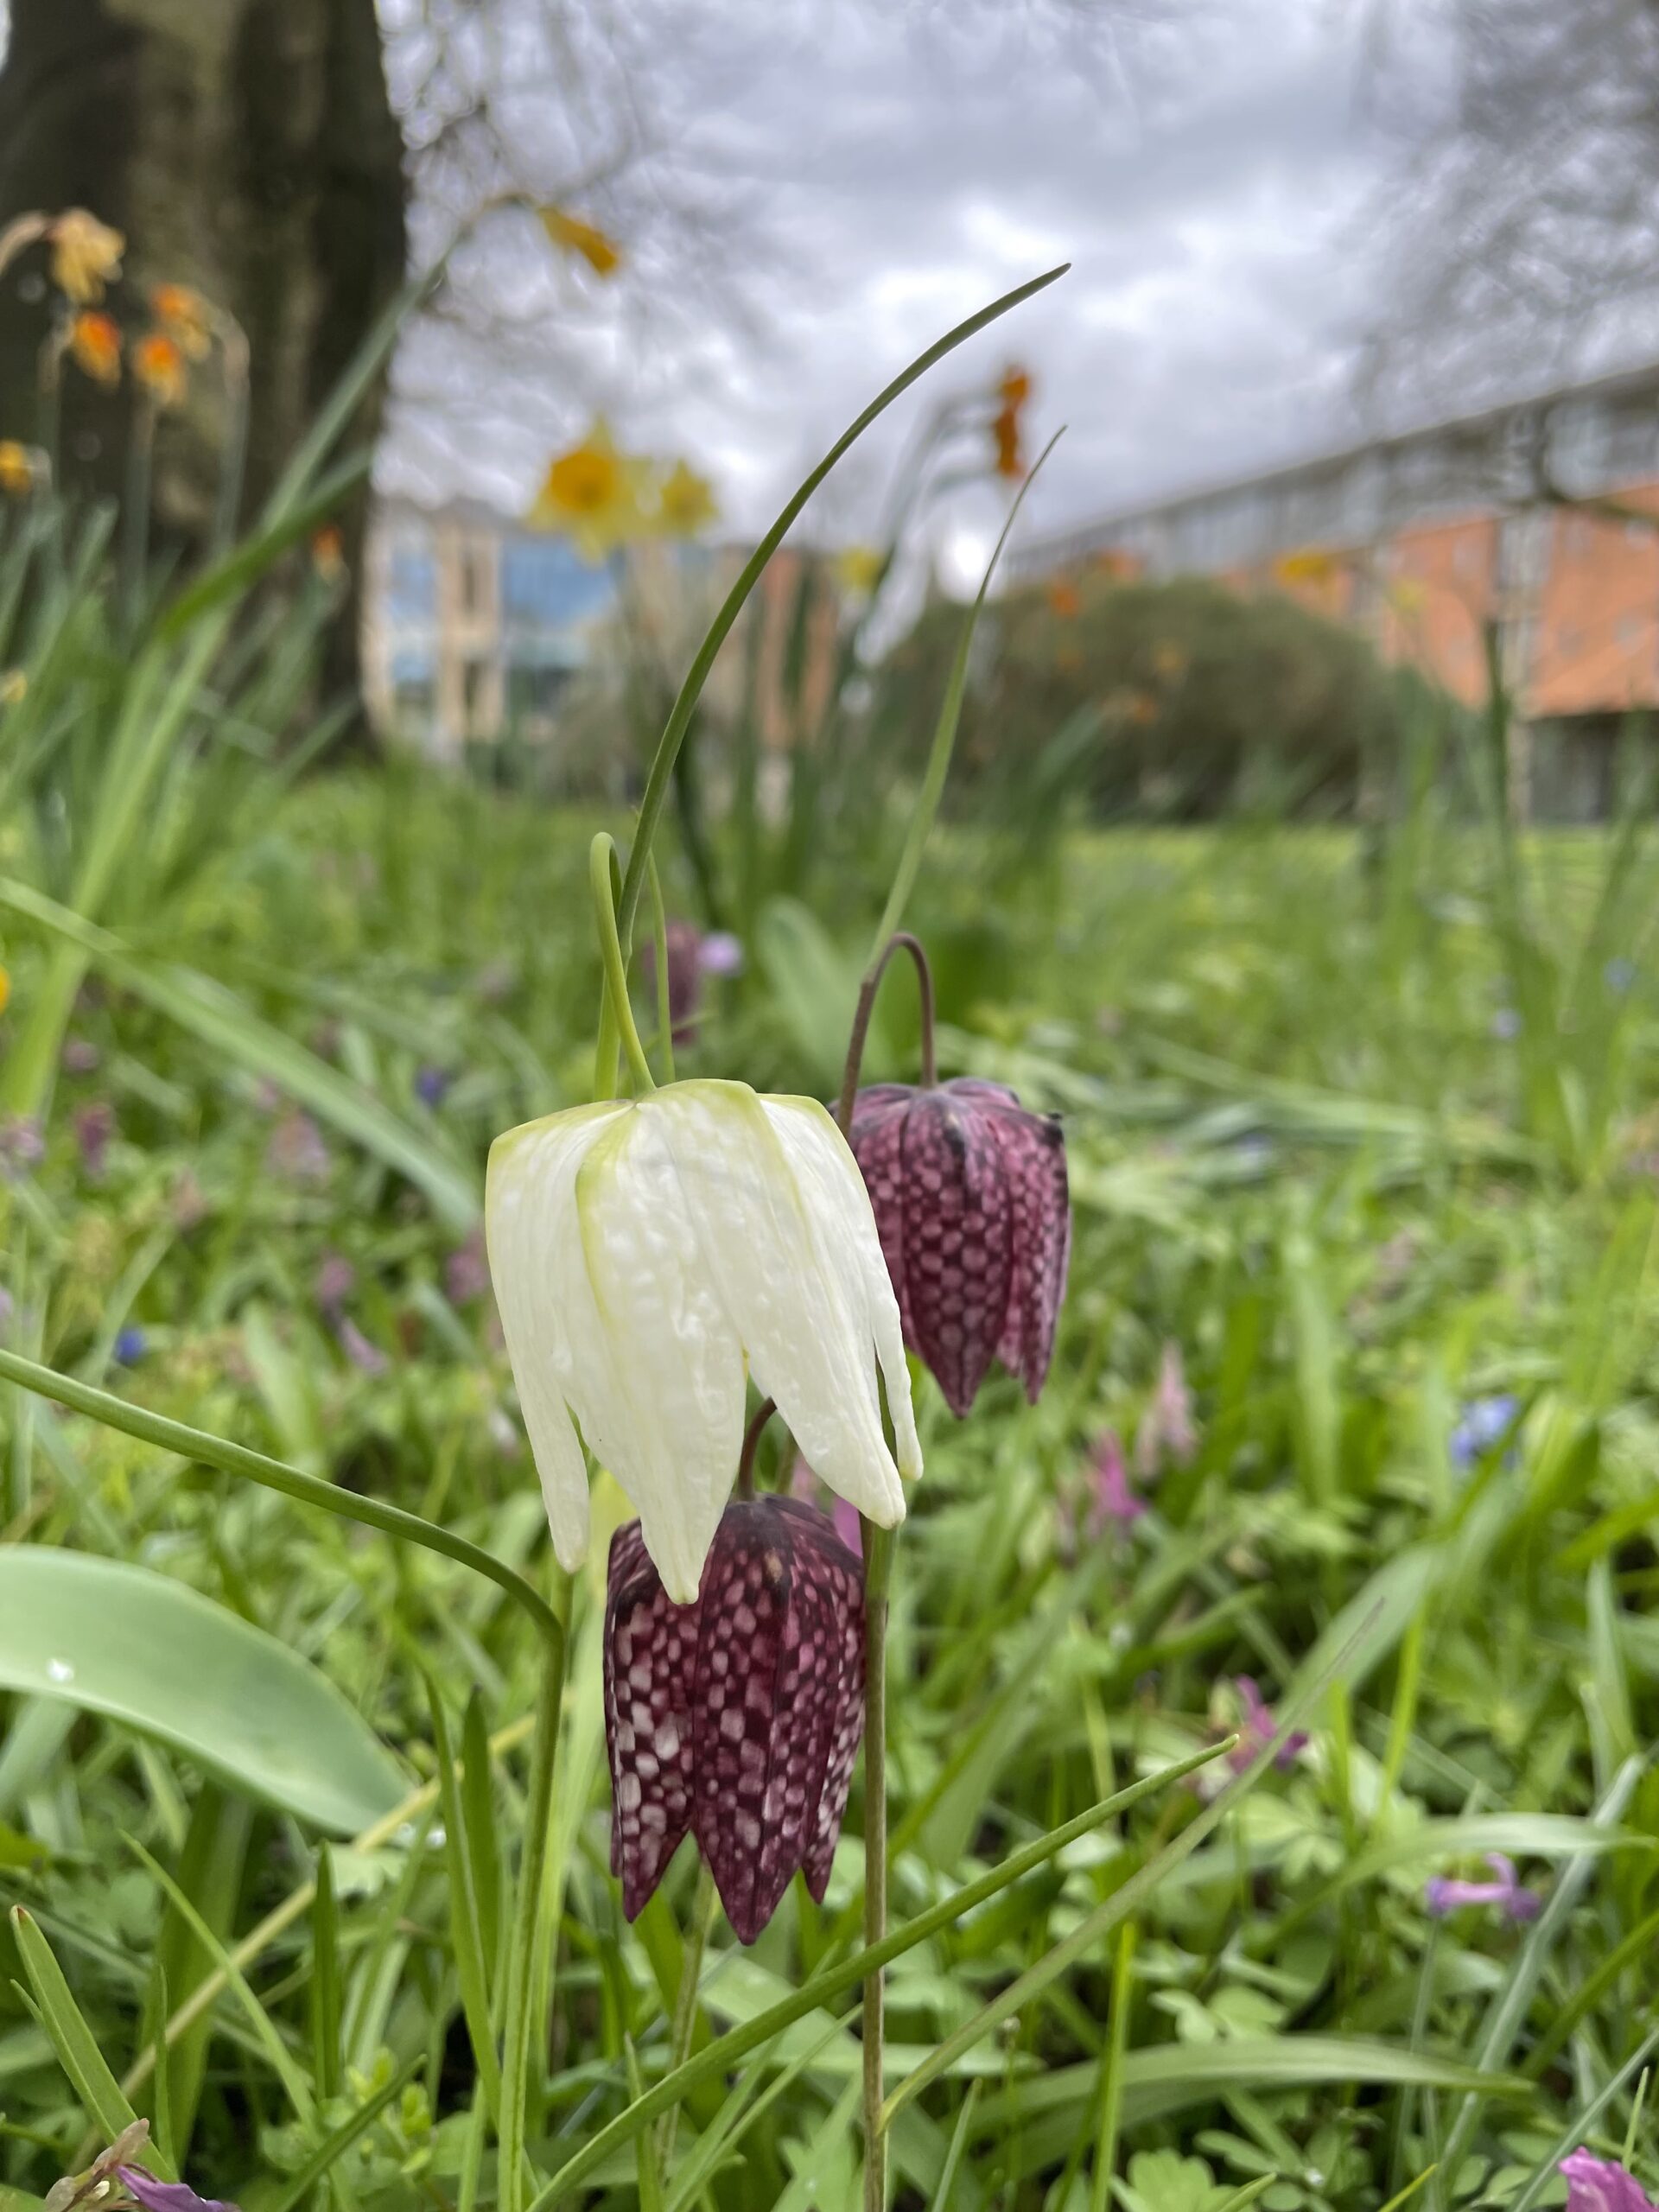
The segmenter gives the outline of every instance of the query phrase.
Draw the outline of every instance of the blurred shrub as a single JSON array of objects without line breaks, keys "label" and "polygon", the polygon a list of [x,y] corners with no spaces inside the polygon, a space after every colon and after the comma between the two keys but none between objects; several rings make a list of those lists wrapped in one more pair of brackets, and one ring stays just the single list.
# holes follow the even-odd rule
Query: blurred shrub
[{"label": "blurred shrub", "polygon": [[[1353,813],[1363,791],[1391,789],[1412,724],[1444,702],[1415,671],[1387,667],[1364,639],[1274,594],[1250,599],[1205,578],[1126,583],[1102,575],[1024,587],[1003,598],[984,626],[964,715],[958,798],[1015,830],[1031,816],[1052,817],[1065,794],[1084,794],[1092,812],[1188,819],[1228,811],[1327,817]],[[960,609],[944,601],[931,605],[886,664],[876,712],[905,758],[925,747],[936,700],[959,633]]]}]

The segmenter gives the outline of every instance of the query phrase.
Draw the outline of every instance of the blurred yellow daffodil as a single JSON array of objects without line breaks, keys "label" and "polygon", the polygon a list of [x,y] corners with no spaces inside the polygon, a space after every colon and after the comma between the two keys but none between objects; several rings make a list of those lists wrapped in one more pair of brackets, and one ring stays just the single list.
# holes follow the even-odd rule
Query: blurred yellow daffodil
[{"label": "blurred yellow daffodil", "polygon": [[1325,549],[1308,547],[1288,552],[1280,556],[1274,563],[1274,575],[1281,584],[1318,584],[1331,581],[1339,573],[1340,564],[1337,556]]},{"label": "blurred yellow daffodil", "polygon": [[134,379],[161,410],[176,409],[185,397],[187,372],[184,353],[170,336],[157,329],[146,334],[131,350],[130,365]]},{"label": "blurred yellow daffodil", "polygon": [[26,497],[34,489],[37,474],[35,457],[31,449],[15,441],[0,441],[0,493],[19,499]]},{"label": "blurred yellow daffodil", "polygon": [[582,442],[552,461],[529,518],[534,525],[566,533],[590,563],[602,561],[617,546],[641,535],[644,526],[639,495],[644,464],[618,452],[604,417],[596,417]]},{"label": "blurred yellow daffodil", "polygon": [[1427,603],[1427,587],[1421,579],[1408,576],[1393,581],[1387,588],[1387,597],[1391,607],[1398,613],[1407,615],[1421,613]]},{"label": "blurred yellow daffodil", "polygon": [[873,594],[881,579],[887,558],[880,550],[872,546],[855,545],[842,549],[835,557],[836,574],[844,590],[855,597],[867,598]]},{"label": "blurred yellow daffodil", "polygon": [[121,365],[121,340],[118,327],[109,315],[96,312],[82,312],[75,316],[69,330],[68,352],[84,374],[110,389],[119,383]]},{"label": "blurred yellow daffodil", "polygon": [[122,233],[107,226],[83,208],[71,208],[54,219],[48,231],[53,281],[70,300],[80,307],[101,302],[106,284],[119,275],[125,240]]},{"label": "blurred yellow daffodil", "polygon": [[202,295],[191,287],[178,283],[163,283],[154,287],[149,295],[150,308],[158,327],[189,360],[199,361],[207,357],[211,343],[213,310]]},{"label": "blurred yellow daffodil", "polygon": [[677,460],[662,481],[658,493],[658,517],[662,531],[670,537],[691,537],[716,518],[718,509],[710,485],[683,460]]},{"label": "blurred yellow daffodil", "polygon": [[622,256],[619,247],[603,231],[553,206],[543,206],[537,213],[551,243],[562,251],[583,258],[601,278],[609,277],[620,265]]}]

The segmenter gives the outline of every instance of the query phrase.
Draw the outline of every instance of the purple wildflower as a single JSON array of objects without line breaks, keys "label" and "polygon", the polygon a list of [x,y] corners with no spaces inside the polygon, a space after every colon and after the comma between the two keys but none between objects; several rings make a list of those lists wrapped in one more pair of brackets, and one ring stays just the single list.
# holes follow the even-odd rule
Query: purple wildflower
[{"label": "purple wildflower", "polygon": [[1656,2212],[1653,2201],[1621,2162],[1598,2158],[1580,2146],[1559,2163],[1558,2170],[1568,2182],[1567,2212]]},{"label": "purple wildflower", "polygon": [[27,1116],[10,1116],[0,1121],[0,1174],[10,1179],[38,1165],[44,1155],[45,1143],[38,1120]]},{"label": "purple wildflower", "polygon": [[1115,1430],[1107,1429],[1099,1439],[1091,1460],[1090,1474],[1090,1502],[1085,1528],[1090,1540],[1098,1541],[1110,1527],[1128,1528],[1147,1511],[1147,1503],[1131,1490],[1123,1448]]},{"label": "purple wildflower", "polygon": [[1471,1906],[1494,1905],[1510,1921],[1521,1923],[1535,1918],[1542,1906],[1538,1893],[1519,1884],[1514,1862],[1502,1853],[1487,1853],[1485,1862],[1497,1878],[1490,1882],[1474,1882],[1436,1876],[1425,1884],[1425,1906],[1431,1917],[1440,1919],[1453,1910]]},{"label": "purple wildflower", "polygon": [[324,1255],[317,1268],[314,1287],[316,1300],[322,1311],[332,1319],[335,1317],[355,1286],[356,1271],[352,1262],[341,1254],[331,1251]]},{"label": "purple wildflower", "polygon": [[342,1314],[334,1320],[337,1339],[350,1362],[365,1375],[378,1376],[389,1372],[391,1363],[385,1353],[370,1341],[350,1318]]},{"label": "purple wildflower", "polygon": [[618,1530],[611,1544],[605,1630],[604,1688],[607,1750],[613,1790],[612,1870],[622,1878],[624,1913],[632,1920],[645,1907],[684,1834],[694,1834],[739,1940],[752,1943],[768,1922],[798,1868],[820,1903],[827,1886],[863,1722],[864,1599],[860,1569],[823,1514],[791,1498],[769,1497],[727,1505],[693,1605],[671,1604],[635,1522]]},{"label": "purple wildflower", "polygon": [[697,960],[700,969],[705,975],[724,978],[734,977],[743,973],[746,964],[746,954],[741,940],[732,932],[715,930],[703,937],[698,947]]},{"label": "purple wildflower", "polygon": [[267,1169],[280,1179],[291,1183],[319,1183],[327,1180],[332,1166],[330,1152],[314,1118],[298,1109],[289,1109],[280,1116],[272,1131],[265,1154]]},{"label": "purple wildflower", "polygon": [[100,1054],[97,1046],[89,1040],[77,1036],[71,1036],[65,1040],[61,1054],[61,1064],[66,1073],[77,1076],[92,1073],[100,1065]]},{"label": "purple wildflower", "polygon": [[[1227,1762],[1235,1772],[1243,1772],[1274,1739],[1278,1726],[1272,1710],[1262,1696],[1256,1681],[1250,1676],[1235,1677],[1233,1687],[1241,1708],[1237,1726],[1240,1740],[1227,1755]],[[1310,1740],[1306,1732],[1298,1730],[1287,1737],[1276,1753],[1274,1765],[1287,1770]]]},{"label": "purple wildflower", "polygon": [[131,1366],[143,1358],[148,1348],[148,1338],[143,1328],[135,1325],[130,1325],[121,1329],[114,1341],[111,1356],[118,1364]]},{"label": "purple wildflower", "polygon": [[1499,1393],[1471,1399],[1463,1407],[1461,1415],[1449,1439],[1448,1448],[1452,1465],[1461,1471],[1468,1471],[1508,1433],[1514,1425],[1521,1411],[1521,1401],[1512,1393]]},{"label": "purple wildflower", "polygon": [[861,1090],[855,1102],[850,1141],[868,1188],[908,1344],[922,1356],[958,1418],[968,1414],[994,1357],[1019,1377],[1034,1403],[1048,1373],[1069,1262],[1071,1224],[1065,1142],[1058,1118],[1027,1113],[1011,1090],[975,1078],[960,1078],[927,1090],[887,1084]]},{"label": "purple wildflower", "polygon": [[1516,1008],[1504,1007],[1498,1009],[1492,1016],[1490,1027],[1492,1038],[1500,1042],[1512,1041],[1520,1035],[1522,1026],[1522,1015]]},{"label": "purple wildflower", "polygon": [[[686,919],[677,918],[667,921],[664,934],[667,963],[669,1011],[672,1040],[677,1044],[690,1041],[696,1035],[697,1012],[701,998],[701,966],[699,956],[702,938],[696,925]],[[657,957],[655,939],[647,938],[641,950],[641,967],[648,988],[656,990]]]},{"label": "purple wildflower", "polygon": [[450,1086],[452,1078],[448,1071],[435,1065],[424,1065],[416,1071],[414,1086],[417,1096],[429,1109],[435,1109],[441,1105]]},{"label": "purple wildflower", "polygon": [[451,1305],[459,1307],[486,1294],[492,1287],[483,1230],[480,1224],[464,1243],[448,1254],[444,1263],[445,1293]]},{"label": "purple wildflower", "polygon": [[84,1169],[94,1179],[100,1179],[105,1171],[108,1145],[116,1128],[113,1109],[106,1100],[95,1100],[77,1109],[73,1118],[73,1132]]},{"label": "purple wildflower", "polygon": [[238,2212],[238,2208],[226,2201],[205,2199],[185,2183],[165,2183],[137,2168],[124,2164],[117,2170],[122,2183],[144,2212]]},{"label": "purple wildflower", "polygon": [[1135,1471],[1143,1481],[1153,1478],[1166,1459],[1181,1465],[1192,1460],[1200,1443],[1179,1345],[1173,1340],[1164,1343],[1153,1395],[1138,1427],[1135,1440]]}]

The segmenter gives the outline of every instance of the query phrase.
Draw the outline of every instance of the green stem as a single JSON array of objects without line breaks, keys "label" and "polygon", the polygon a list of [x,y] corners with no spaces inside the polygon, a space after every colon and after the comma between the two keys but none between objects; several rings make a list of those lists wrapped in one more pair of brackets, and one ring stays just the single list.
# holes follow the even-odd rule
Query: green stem
[{"label": "green stem", "polygon": [[924,849],[938,811],[960,721],[973,636],[1002,550],[1027,495],[1062,433],[1056,433],[1038,459],[1014,500],[994,548],[973,605],[962,628],[922,784],[885,909],[872,944],[871,965],[874,967],[899,925],[919,868]]},{"label": "green stem", "polygon": [[497,2128],[499,2148],[498,2205],[500,2212],[522,2212],[525,2199],[525,2124],[530,2067],[541,2043],[532,1986],[543,1903],[553,1786],[563,1694],[566,1645],[563,1634],[556,1648],[549,1651],[544,1664],[530,1768],[514,1923],[511,1936],[503,2027],[502,2095]]},{"label": "green stem", "polygon": [[1095,2162],[1090,2196],[1090,2212],[1109,2212],[1112,2176],[1116,2166],[1122,2087],[1122,2073],[1127,2048],[1128,2016],[1132,1993],[1132,1967],[1136,1923],[1128,1920],[1120,1928],[1112,1981],[1109,2042],[1105,2060]]},{"label": "green stem", "polygon": [[920,1004],[921,1085],[931,1089],[937,1079],[934,1028],[934,995],[930,965],[921,941],[907,931],[895,931],[884,944],[862,979],[854,1018],[836,1117],[844,1136],[850,1138],[851,1123],[866,1040],[880,985],[893,954],[901,949],[909,953],[917,969]]},{"label": "green stem", "polygon": [[6,1380],[163,1450],[254,1482],[308,1505],[437,1553],[491,1580],[526,1611],[537,1631],[557,1656],[563,1653],[565,1631],[555,1613],[527,1580],[486,1550],[403,1509],[346,1491],[285,1463],[154,1413],[12,1352],[0,1349],[0,1380]]},{"label": "green stem", "polygon": [[864,1949],[826,1969],[786,1997],[716,2038],[664,2076],[585,2142],[547,2181],[528,2212],[547,2212],[661,2113],[704,2082],[725,2077],[740,2060],[767,2044],[791,2025],[820,2009],[1051,1859],[1066,1846],[1160,1789],[1167,1788],[1227,1752],[1236,1738],[1212,1745],[1131,1785],[1016,1853],[993,1869],[893,1930],[874,1950]]},{"label": "green stem", "polygon": [[700,646],[674,703],[649,771],[618,912],[618,926],[623,944],[631,944],[632,926],[645,886],[645,867],[680,748],[715,658],[760,576],[813,493],[852,445],[894,400],[961,343],[1058,278],[1070,264],[1063,264],[1004,295],[959,325],[918,357],[862,411],[791,496],[742,569]]},{"label": "green stem", "polygon": [[[690,2054],[699,2011],[698,1998],[702,1959],[717,1908],[717,1897],[712,1877],[705,1862],[700,1861],[695,1893],[683,1941],[680,1977],[671,2030],[668,2069],[671,2072],[684,2064]],[[664,2115],[658,2134],[658,2159],[659,2168],[665,2171],[673,2152],[680,2111],[677,2104]]]},{"label": "green stem", "polygon": [[665,1081],[672,1084],[676,1078],[673,1044],[671,982],[668,956],[666,916],[657,865],[653,858],[649,864],[648,876],[652,906],[658,1027]]},{"label": "green stem", "polygon": [[[881,1943],[887,1934],[887,1859],[886,1757],[886,1667],[888,1593],[896,1533],[861,1521],[865,1565],[866,1644],[864,1761],[865,1948],[870,1951]],[[884,2212],[887,2192],[887,2146],[882,2114],[884,2056],[884,1977],[879,1966],[865,1978],[862,1992],[862,2121],[865,2154],[863,2197],[866,2212]]]},{"label": "green stem", "polygon": [[[608,1002],[639,1094],[648,1094],[657,1087],[632,1016],[626,980],[626,965],[619,933],[614,903],[615,843],[607,832],[597,832],[590,846],[590,882],[599,944],[606,980]],[[601,1081],[612,1071],[601,1065],[598,1071]]]}]

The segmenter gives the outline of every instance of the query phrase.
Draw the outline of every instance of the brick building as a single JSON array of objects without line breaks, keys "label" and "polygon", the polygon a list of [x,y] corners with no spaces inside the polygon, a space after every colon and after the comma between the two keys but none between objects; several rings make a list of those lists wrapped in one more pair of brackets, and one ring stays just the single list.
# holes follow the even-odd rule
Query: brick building
[{"label": "brick building", "polygon": [[1494,626],[1504,673],[1523,725],[1554,725],[1548,770],[1552,812],[1594,816],[1605,810],[1616,733],[1632,709],[1659,709],[1659,362],[1110,514],[1090,525],[1027,545],[1009,563],[1016,577],[1058,576],[1102,565],[1122,575],[1213,575],[1245,590],[1282,590],[1319,613],[1362,626],[1389,658],[1413,659],[1468,705],[1486,696],[1486,627]]}]

